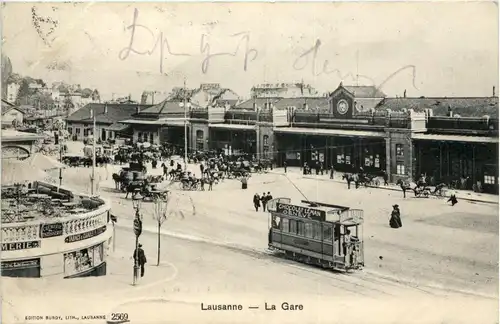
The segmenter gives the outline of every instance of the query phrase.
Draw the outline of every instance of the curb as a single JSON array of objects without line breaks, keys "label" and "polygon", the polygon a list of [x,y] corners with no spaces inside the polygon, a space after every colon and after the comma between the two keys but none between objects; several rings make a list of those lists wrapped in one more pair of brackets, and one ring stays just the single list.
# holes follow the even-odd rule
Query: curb
[{"label": "curb", "polygon": [[[317,178],[310,176],[305,176],[301,174],[297,174],[300,178],[305,179],[328,182],[331,181],[339,183],[345,183],[345,181],[342,181],[334,179]],[[467,201],[484,203],[489,204],[493,204],[497,205],[500,203],[497,201],[493,201],[478,199],[479,198],[459,197],[457,196],[459,199]],[[367,185],[366,187],[370,188],[387,190],[394,191],[402,191],[398,188],[395,188],[387,186],[377,186]],[[268,172],[271,173],[278,175],[287,175],[284,173],[270,171]],[[441,197],[444,198],[448,198],[450,197],[445,195]]]}]

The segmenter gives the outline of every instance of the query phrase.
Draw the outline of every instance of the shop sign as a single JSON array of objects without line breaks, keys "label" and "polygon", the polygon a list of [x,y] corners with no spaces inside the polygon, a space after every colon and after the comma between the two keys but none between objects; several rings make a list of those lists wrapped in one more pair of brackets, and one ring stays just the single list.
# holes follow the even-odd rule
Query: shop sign
[{"label": "shop sign", "polygon": [[26,241],[24,242],[4,243],[2,243],[1,248],[2,251],[8,251],[23,250],[28,249],[39,248],[40,246],[40,241]]},{"label": "shop sign", "polygon": [[64,239],[66,243],[71,243],[79,241],[88,239],[99,235],[105,232],[107,227],[106,225],[105,225],[101,227],[90,231],[78,234],[68,236]]},{"label": "shop sign", "polygon": [[40,227],[40,237],[43,238],[49,238],[63,235],[63,224],[61,223],[52,223],[50,224],[41,224]]},{"label": "shop sign", "polygon": [[33,268],[39,268],[40,266],[40,258],[37,258],[33,259],[20,260],[10,261],[5,261],[1,262],[1,270],[4,271],[15,270]]},{"label": "shop sign", "polygon": [[276,210],[277,212],[285,215],[297,217],[306,218],[317,220],[324,221],[326,217],[326,211],[311,208],[295,205],[286,204],[282,203],[278,203]]}]

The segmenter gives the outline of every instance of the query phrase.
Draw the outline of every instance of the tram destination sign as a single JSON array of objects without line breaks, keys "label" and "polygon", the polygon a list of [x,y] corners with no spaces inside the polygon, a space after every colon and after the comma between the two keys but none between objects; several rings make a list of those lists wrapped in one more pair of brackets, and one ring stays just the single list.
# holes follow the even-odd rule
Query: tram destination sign
[{"label": "tram destination sign", "polygon": [[326,218],[326,211],[311,208],[295,205],[286,204],[282,203],[277,204],[276,212],[286,215],[291,216],[311,219],[320,221],[324,221]]},{"label": "tram destination sign", "polygon": [[63,224],[61,223],[52,223],[50,224],[41,224],[40,227],[40,234],[41,238],[49,238],[63,235]]},{"label": "tram destination sign", "polygon": [[66,243],[71,243],[88,239],[99,235],[105,232],[107,228],[105,224],[104,226],[98,228],[90,231],[78,234],[68,236],[64,239]]}]

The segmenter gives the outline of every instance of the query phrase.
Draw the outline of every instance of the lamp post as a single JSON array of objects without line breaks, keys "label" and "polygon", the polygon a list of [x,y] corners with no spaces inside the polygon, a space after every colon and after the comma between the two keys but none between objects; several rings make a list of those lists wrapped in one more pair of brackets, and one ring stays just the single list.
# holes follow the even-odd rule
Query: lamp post
[{"label": "lamp post", "polygon": [[188,154],[188,111],[191,107],[191,103],[187,101],[186,84],[186,80],[184,79],[183,101],[183,102],[180,103],[180,107],[185,109],[184,110],[184,168],[185,172],[187,170]]},{"label": "lamp post", "polygon": [[96,118],[95,113],[92,109],[91,112],[93,120],[93,126],[92,131],[93,137],[92,156],[92,172],[90,182],[91,180],[91,196],[95,195],[94,194],[95,171],[96,149],[96,122]]},{"label": "lamp post", "polygon": [[138,277],[139,267],[139,250],[138,252],[139,244],[139,237],[142,232],[142,216],[140,215],[141,203],[142,199],[138,199],[134,198],[132,202],[133,203],[133,207],[135,211],[135,217],[133,223],[133,227],[134,233],[136,237],[135,246],[134,256],[133,279],[133,285],[136,285]]}]

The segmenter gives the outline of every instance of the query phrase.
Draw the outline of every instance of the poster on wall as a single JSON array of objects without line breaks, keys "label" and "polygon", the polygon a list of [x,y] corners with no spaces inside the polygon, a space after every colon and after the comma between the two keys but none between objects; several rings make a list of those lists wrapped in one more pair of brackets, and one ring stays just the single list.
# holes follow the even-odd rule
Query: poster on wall
[{"label": "poster on wall", "polygon": [[345,164],[346,164],[350,165],[351,163],[351,157],[348,155],[346,155],[345,158]]},{"label": "poster on wall", "polygon": [[319,160],[320,162],[324,162],[324,153],[319,153]]},{"label": "poster on wall", "polygon": [[64,254],[64,278],[82,276],[92,271],[96,267],[103,263],[105,258],[104,255],[104,243],[91,247],[76,251],[71,252]]},{"label": "poster on wall", "polygon": [[43,238],[49,238],[63,235],[63,224],[60,222],[56,223],[46,224],[41,224],[40,227],[40,237]]}]

